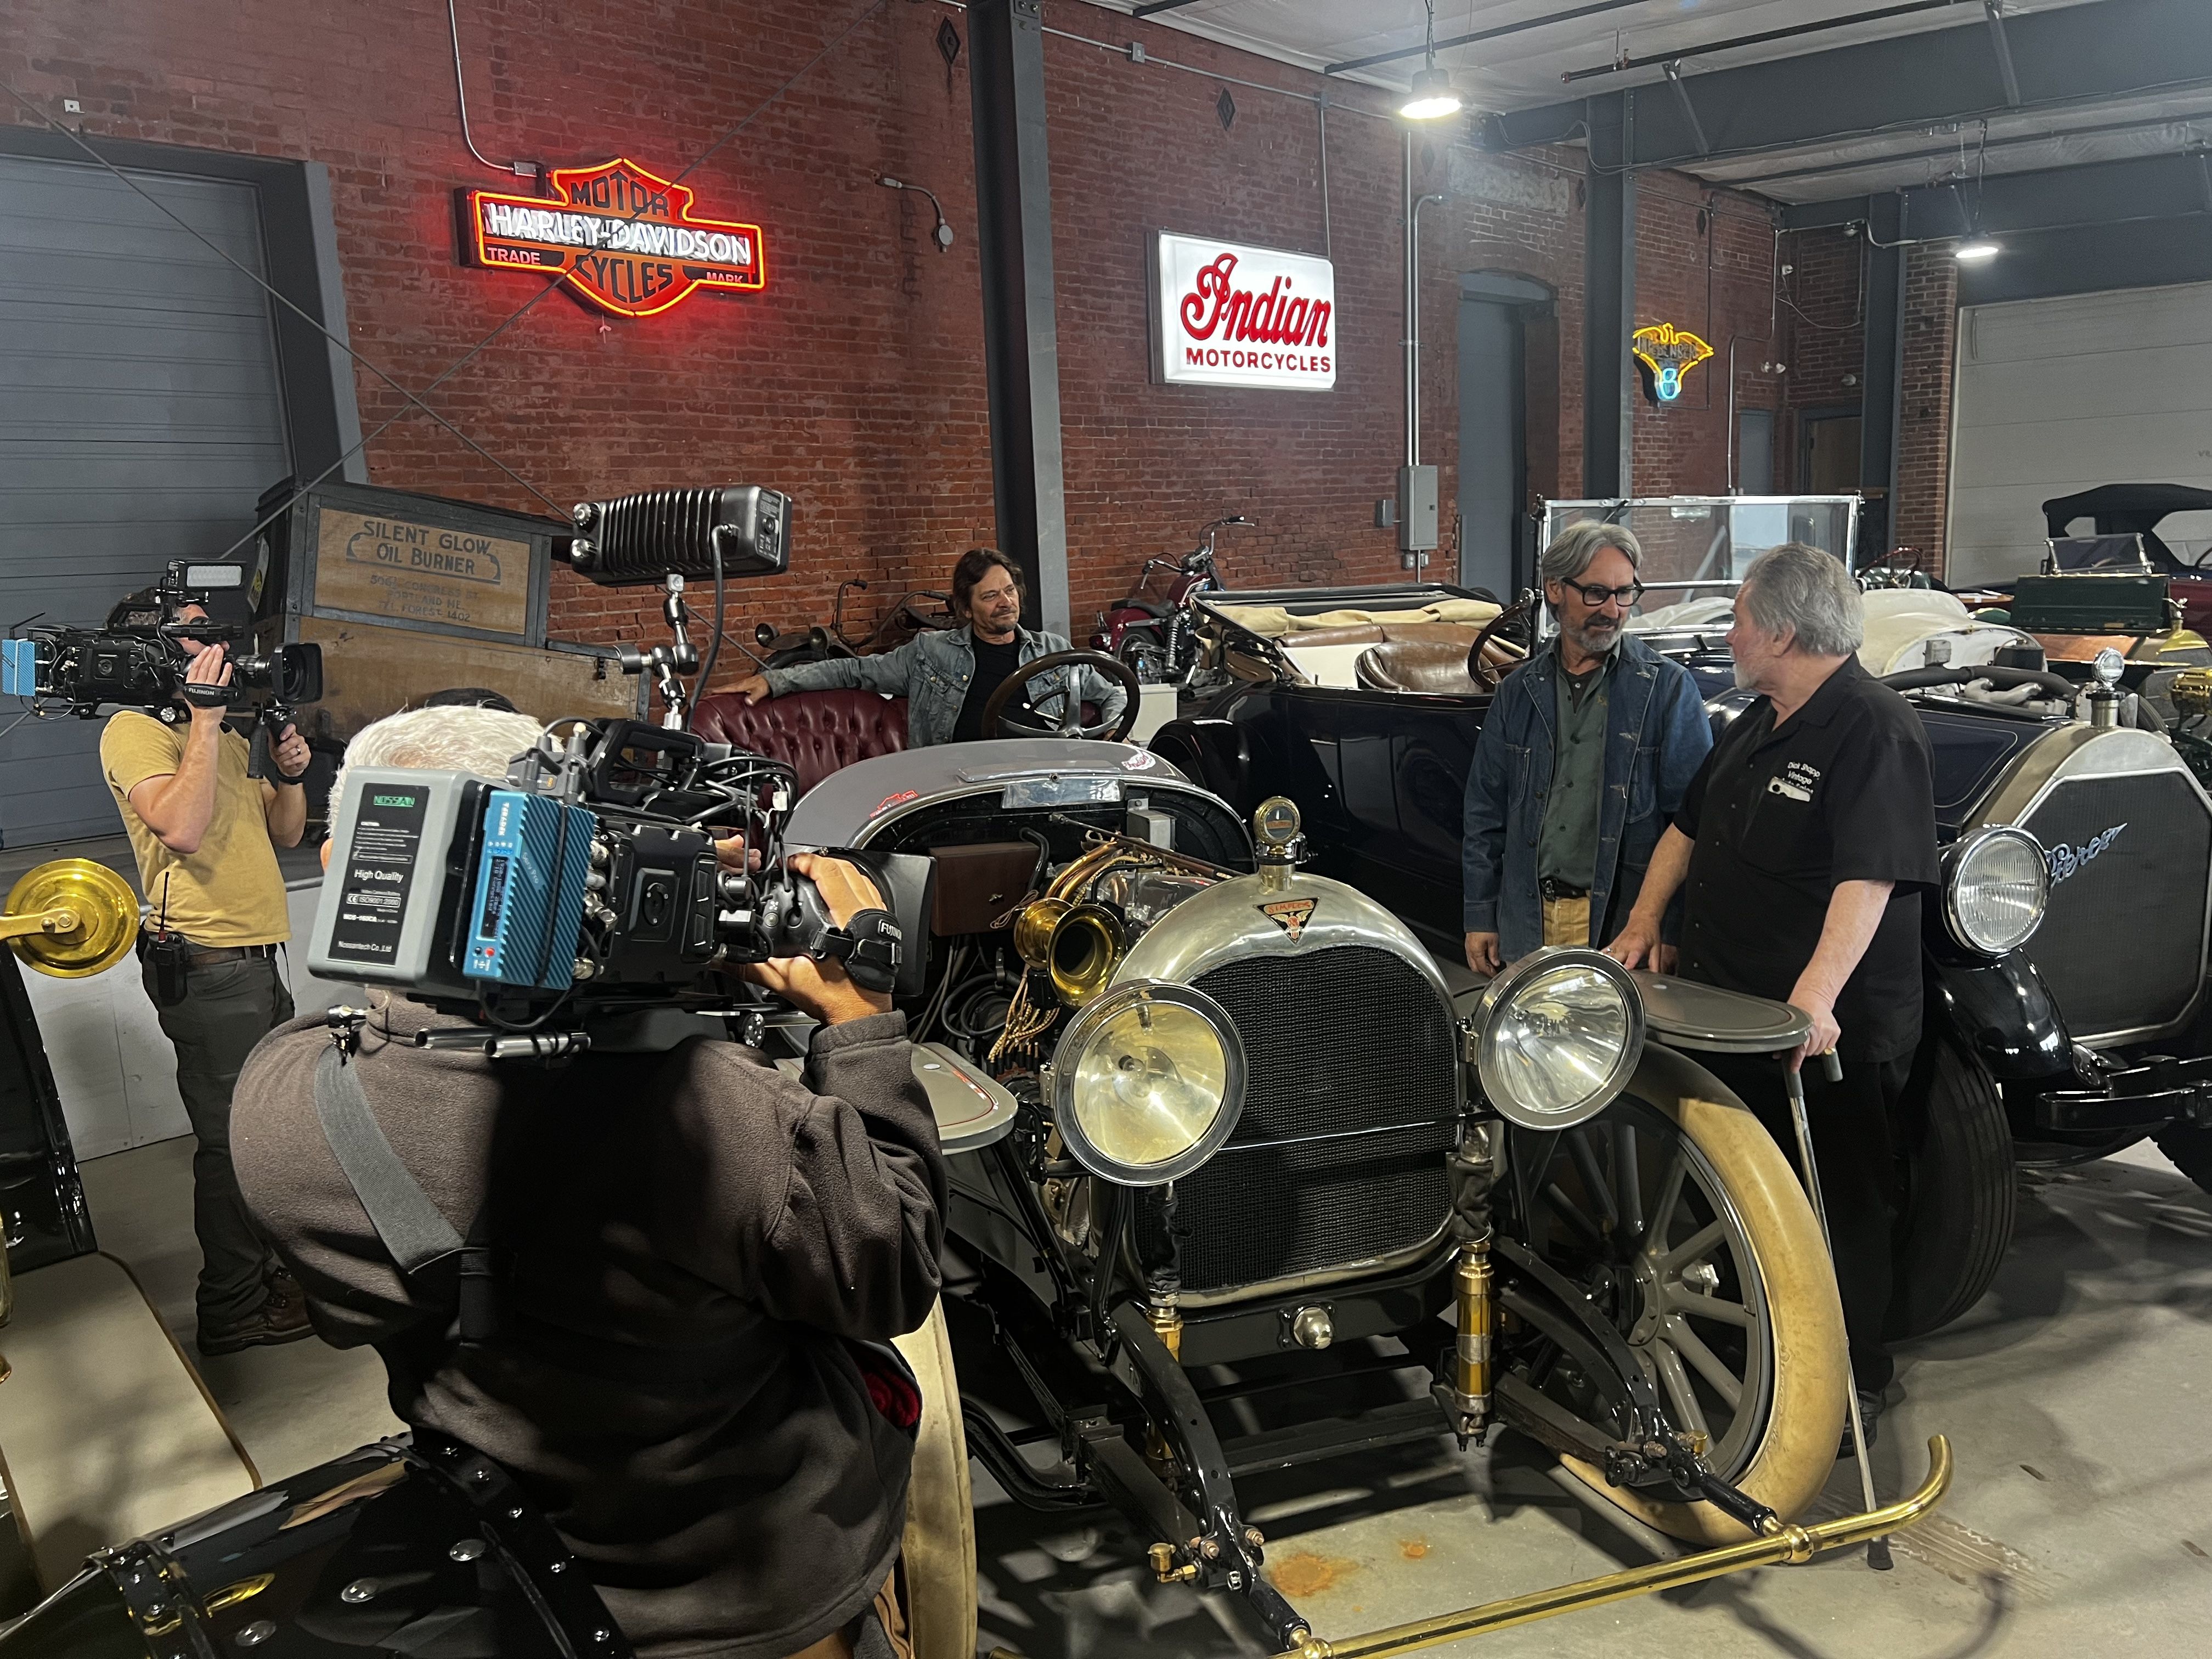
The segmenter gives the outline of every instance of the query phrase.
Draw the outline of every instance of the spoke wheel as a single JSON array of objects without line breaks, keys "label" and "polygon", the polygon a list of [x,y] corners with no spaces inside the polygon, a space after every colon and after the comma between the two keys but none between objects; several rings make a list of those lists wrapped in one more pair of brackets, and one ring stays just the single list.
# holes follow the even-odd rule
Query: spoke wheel
[{"label": "spoke wheel", "polygon": [[[1790,1164],[1753,1116],[1698,1066],[1655,1045],[1623,1099],[1592,1122],[1558,1135],[1518,1138],[1523,1188],[1530,1193],[1529,1244],[1585,1292],[1620,1333],[1678,1427],[1706,1436],[1708,1467],[1789,1517],[1815,1496],[1834,1461],[1845,1411],[1842,1312],[1815,1219]],[[1597,1375],[1539,1339],[1514,1360],[1527,1379],[1586,1420],[1619,1430],[1627,1392],[1619,1378]],[[1673,1535],[1700,1542],[1741,1540],[1745,1531],[1708,1504],[1665,1502],[1606,1485],[1601,1472],[1571,1457],[1566,1467],[1636,1517]]]}]

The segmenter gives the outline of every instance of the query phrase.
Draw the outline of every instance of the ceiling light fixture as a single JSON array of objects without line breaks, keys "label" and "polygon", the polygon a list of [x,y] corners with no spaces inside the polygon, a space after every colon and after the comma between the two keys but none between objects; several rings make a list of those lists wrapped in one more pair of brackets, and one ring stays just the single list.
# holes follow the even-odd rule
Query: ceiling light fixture
[{"label": "ceiling light fixture", "polygon": [[1973,263],[1984,261],[1995,258],[2002,251],[2000,244],[1985,238],[1976,238],[1960,243],[1954,250],[1954,259],[1960,262]]},{"label": "ceiling light fixture", "polygon": [[1427,0],[1427,18],[1425,39],[1425,67],[1413,75],[1406,100],[1400,106],[1399,113],[1407,119],[1423,121],[1437,119],[1458,112],[1462,104],[1451,87],[1449,74],[1437,67],[1435,58],[1433,0]]}]

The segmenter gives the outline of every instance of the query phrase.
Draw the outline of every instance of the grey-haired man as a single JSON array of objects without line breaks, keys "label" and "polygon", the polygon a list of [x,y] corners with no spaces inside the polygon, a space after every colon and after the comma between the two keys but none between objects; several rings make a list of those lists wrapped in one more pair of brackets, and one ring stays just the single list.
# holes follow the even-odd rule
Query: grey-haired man
[{"label": "grey-haired man", "polygon": [[1597,945],[1613,934],[1635,902],[1654,847],[1711,743],[1698,689],[1686,672],[1626,633],[1626,617],[1639,595],[1640,544],[1626,526],[1588,521],[1568,527],[1545,551],[1539,568],[1559,632],[1504,680],[1480,730],[1467,783],[1463,816],[1463,921],[1468,967],[1486,974],[1544,945]]},{"label": "grey-haired man", "polygon": [[[1863,634],[1862,599],[1839,560],[1819,549],[1788,543],[1761,555],[1745,574],[1729,637],[1739,684],[1762,696],[1729,726],[1692,783],[1654,856],[1633,913],[1608,951],[1632,967],[1652,959],[1664,908],[1679,888],[1686,898],[1680,971],[1684,977],[1792,1004],[1811,1017],[1812,1034],[1788,1065],[1834,1050],[1843,1061],[1840,1084],[1811,1068],[1804,1079],[1856,1383],[1869,1432],[1893,1369],[1882,1337],[1892,1292],[1891,1231],[1895,1198],[1890,1120],[1906,1084],[1921,1032],[1920,896],[1939,879],[1929,742],[1921,720],[1901,696],[1870,678],[1855,658]],[[1759,1114],[1785,1146],[1792,1142],[1779,1067],[1761,1058],[1700,1057]]]}]

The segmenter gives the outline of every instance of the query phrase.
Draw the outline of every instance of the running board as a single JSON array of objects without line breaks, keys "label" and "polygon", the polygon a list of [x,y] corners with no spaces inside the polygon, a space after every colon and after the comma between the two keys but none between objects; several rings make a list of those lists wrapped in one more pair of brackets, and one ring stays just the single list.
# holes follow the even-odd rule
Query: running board
[{"label": "running board", "polygon": [[1948,1439],[1938,1434],[1929,1441],[1929,1472],[1920,1490],[1897,1503],[1808,1527],[1778,1522],[1760,1537],[1528,1595],[1499,1601],[1334,1642],[1314,1638],[1282,1652],[1276,1659],[1379,1659],[1540,1620],[1579,1608],[1625,1600],[1765,1565],[1808,1561],[1818,1554],[1891,1535],[1916,1523],[1934,1510],[1947,1492],[1954,1473]]}]

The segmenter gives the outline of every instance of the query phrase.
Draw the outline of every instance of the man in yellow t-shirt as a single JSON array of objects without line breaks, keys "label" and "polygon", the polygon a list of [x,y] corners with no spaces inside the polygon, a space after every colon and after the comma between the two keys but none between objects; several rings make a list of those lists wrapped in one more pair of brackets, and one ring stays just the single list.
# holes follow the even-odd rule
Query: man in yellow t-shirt
[{"label": "man in yellow t-shirt", "polygon": [[[174,724],[134,709],[112,715],[101,736],[101,765],[131,839],[152,915],[140,942],[147,990],[177,1056],[178,1085],[198,1144],[193,1160],[195,1230],[204,1256],[196,1298],[200,1352],[216,1355],[310,1336],[304,1301],[247,1215],[231,1164],[229,1123],[233,1086],[247,1055],[268,1030],[292,1017],[293,1005],[275,956],[289,936],[287,895],[273,849],[299,843],[307,817],[303,782],[311,756],[307,742],[289,725],[271,750],[275,782],[248,776],[249,744],[223,725],[231,668],[224,646],[186,639],[185,718]],[[167,1006],[151,944],[162,933],[181,936],[182,975],[170,975]],[[179,619],[204,619],[204,609],[187,605]]]}]

